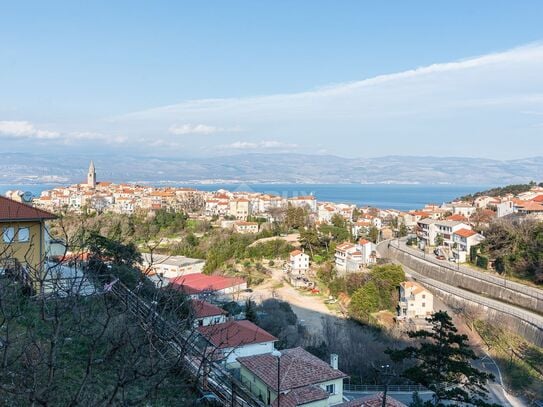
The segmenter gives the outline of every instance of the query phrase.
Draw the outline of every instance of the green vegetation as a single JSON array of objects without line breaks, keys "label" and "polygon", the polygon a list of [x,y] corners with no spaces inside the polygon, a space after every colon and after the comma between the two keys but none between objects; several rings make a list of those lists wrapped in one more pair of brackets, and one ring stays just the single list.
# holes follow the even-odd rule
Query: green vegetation
[{"label": "green vegetation", "polygon": [[351,301],[349,307],[349,315],[358,321],[365,323],[373,322],[372,314],[378,311],[385,310],[394,311],[397,301],[397,289],[400,283],[405,280],[405,273],[400,265],[392,264],[375,266],[367,273],[350,273],[345,276],[337,277],[332,267],[330,266],[321,267],[317,272],[317,276],[321,282],[327,286],[331,295],[338,297],[343,293],[351,297]]},{"label": "green vegetation", "polygon": [[[49,299],[33,298],[23,295],[19,283],[4,277],[0,277],[1,300],[0,305],[0,342],[2,349],[2,363],[0,367],[0,404],[5,406],[28,405],[191,405],[196,398],[194,384],[183,368],[180,358],[162,353],[160,341],[149,332],[145,332],[122,304],[112,294],[86,297],[75,295]],[[157,310],[180,322],[184,300],[177,292],[170,298],[170,292],[155,290],[153,299],[157,301]],[[111,258],[116,258],[114,267],[105,269],[120,277],[130,269],[130,258],[117,257],[125,248],[111,250]],[[103,247],[112,247],[112,242],[92,237]],[[99,281],[112,281],[110,275],[101,280],[99,274],[91,276]]]},{"label": "green vegetation", "polygon": [[372,319],[372,313],[383,310],[394,311],[397,303],[397,290],[400,283],[405,280],[405,273],[400,265],[390,264],[389,265],[377,266],[371,269],[368,280],[353,292],[349,308],[349,312],[352,317],[362,322],[370,322]]},{"label": "green vegetation", "polygon": [[[543,284],[543,222],[531,220],[515,221],[501,220],[492,223],[485,234],[486,238],[480,246],[480,253],[476,257],[475,264],[485,269],[489,258],[493,262],[494,268],[499,273],[516,278],[526,280],[538,284]],[[470,252],[472,259],[474,254]]]},{"label": "green vegetation", "polygon": [[468,337],[462,334],[458,334],[450,316],[445,311],[438,311],[426,320],[433,326],[431,330],[409,331],[409,337],[417,341],[417,346],[408,346],[399,350],[388,349],[386,352],[394,362],[410,361],[415,363],[403,370],[402,376],[435,392],[434,401],[423,403],[428,406],[443,406],[454,403],[485,407],[497,405],[486,402],[488,391],[486,387],[486,382],[493,379],[492,375],[479,371],[470,363],[478,358],[468,344]]},{"label": "green vegetation", "polygon": [[506,329],[484,321],[476,320],[473,325],[487,346],[489,352],[498,364],[502,373],[505,382],[506,388],[531,400],[543,399],[543,348],[537,347],[529,343],[521,337],[511,332]]},{"label": "green vegetation", "polygon": [[504,196],[510,194],[516,195],[528,191],[533,187],[537,185],[541,187],[543,186],[543,182],[537,184],[533,181],[528,184],[517,184],[500,187],[493,188],[483,191],[472,194],[466,195],[459,199],[468,201],[473,200],[478,197],[485,196],[494,196],[499,197]]}]

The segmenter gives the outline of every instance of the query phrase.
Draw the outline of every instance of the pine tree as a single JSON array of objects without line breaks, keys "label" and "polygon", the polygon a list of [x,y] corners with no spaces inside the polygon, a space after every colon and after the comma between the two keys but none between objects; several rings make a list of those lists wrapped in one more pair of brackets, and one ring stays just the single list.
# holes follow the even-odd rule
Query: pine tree
[{"label": "pine tree", "polygon": [[250,299],[247,299],[245,303],[245,316],[247,320],[256,323],[257,320],[256,307],[255,303]]},{"label": "pine tree", "polygon": [[470,362],[478,359],[467,342],[467,335],[459,334],[447,312],[440,311],[431,315],[427,320],[432,326],[431,331],[424,330],[412,331],[408,333],[410,338],[421,340],[418,347],[410,346],[400,350],[387,349],[387,353],[393,361],[416,361],[416,363],[404,371],[402,375],[416,383],[423,385],[435,393],[434,402],[424,403],[428,405],[441,406],[446,405],[442,402],[452,402],[484,407],[496,405],[486,401],[488,392],[486,385],[487,380],[493,379],[493,375],[482,372],[473,367]]}]

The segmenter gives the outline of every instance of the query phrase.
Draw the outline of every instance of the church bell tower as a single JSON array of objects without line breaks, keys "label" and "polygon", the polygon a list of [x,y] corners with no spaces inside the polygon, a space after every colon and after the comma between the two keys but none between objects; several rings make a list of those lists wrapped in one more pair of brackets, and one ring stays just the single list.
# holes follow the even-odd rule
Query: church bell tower
[{"label": "church bell tower", "polygon": [[91,160],[88,172],[87,179],[87,185],[92,188],[95,188],[96,186],[96,172],[94,164],[92,160]]}]

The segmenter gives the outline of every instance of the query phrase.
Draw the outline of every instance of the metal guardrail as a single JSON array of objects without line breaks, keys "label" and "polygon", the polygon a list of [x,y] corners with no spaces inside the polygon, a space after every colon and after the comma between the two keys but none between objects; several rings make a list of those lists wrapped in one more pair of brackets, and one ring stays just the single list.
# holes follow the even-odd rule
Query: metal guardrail
[{"label": "metal guardrail", "polygon": [[[343,388],[344,392],[381,392],[385,390],[385,385],[370,385],[354,384],[350,384],[344,383]],[[387,391],[392,392],[418,392],[429,391],[428,389],[421,385],[387,385]]]},{"label": "metal guardrail", "polygon": [[398,250],[410,255],[414,256],[420,260],[448,269],[452,271],[470,276],[487,282],[525,295],[543,301],[543,290],[525,285],[489,274],[484,272],[468,269],[462,266],[459,267],[453,266],[428,256],[420,256],[420,253],[413,249],[409,248],[401,248],[396,239],[390,241],[391,245]]},{"label": "metal guardrail", "polygon": [[432,286],[440,290],[482,305],[500,312],[505,313],[520,319],[530,324],[543,331],[543,318],[535,314],[527,312],[513,306],[503,304],[496,300],[492,300],[452,286],[434,280],[421,275],[415,272],[414,274],[417,280],[427,285]]},{"label": "metal guardrail", "polygon": [[141,325],[147,329],[151,328],[154,334],[168,345],[177,353],[183,355],[184,363],[188,370],[198,382],[201,374],[205,376],[205,390],[212,392],[223,405],[246,407],[262,407],[266,406],[258,399],[236,378],[217,363],[209,359],[204,350],[200,349],[195,342],[195,336],[189,337],[166,320],[151,306],[119,281],[111,287],[111,292],[124,303],[129,311],[140,320]]}]

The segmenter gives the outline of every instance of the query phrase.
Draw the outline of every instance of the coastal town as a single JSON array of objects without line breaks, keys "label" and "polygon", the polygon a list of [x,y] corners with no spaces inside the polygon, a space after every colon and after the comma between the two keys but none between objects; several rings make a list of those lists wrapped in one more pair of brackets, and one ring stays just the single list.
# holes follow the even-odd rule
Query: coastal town
[{"label": "coastal town", "polygon": [[[210,268],[209,259],[175,254],[170,248],[186,239],[172,234],[157,237],[154,243],[138,244],[142,254],[137,268],[158,290],[173,289],[190,298],[191,324],[203,342],[203,353],[237,376],[253,396],[267,405],[368,406],[386,401],[386,405],[401,406],[402,402],[378,392],[366,397],[346,396],[353,389],[346,380],[350,376],[338,369],[339,354],[330,353],[328,364],[301,347],[306,341],[323,340],[326,323],[314,317],[344,321],[354,318],[399,331],[399,338],[414,327],[427,327],[426,319],[441,309],[453,310],[444,294],[448,292],[421,272],[413,262],[403,262],[405,270],[383,298],[390,295],[393,300],[387,312],[380,306],[366,310],[355,307],[357,295],[365,290],[368,279],[378,281],[380,273],[397,273],[389,263],[392,249],[437,267],[448,273],[474,273],[480,280],[486,271],[495,274],[499,266],[488,260],[479,249],[491,224],[501,219],[535,221],[543,220],[543,187],[534,185],[519,194],[482,195],[405,211],[320,201],[314,195],[287,197],[251,192],[222,190],[210,192],[191,188],[157,187],[112,183],[99,180],[95,166],[91,161],[86,182],[45,191],[30,201],[24,191],[9,191],[1,202],[3,211],[12,217],[3,218],[3,244],[29,242],[38,239],[31,226],[12,224],[22,216],[40,222],[60,216],[139,216],[151,220],[159,214],[180,214],[195,222],[232,236],[246,236],[256,249],[283,240],[287,255],[274,255],[259,263],[255,271],[264,276],[257,283],[248,262],[241,268],[234,263],[229,266],[234,273]],[[270,333],[261,326],[265,319],[254,317],[252,307],[263,307],[270,300],[284,302],[293,307],[295,316],[300,320],[298,329],[306,330],[305,339],[293,342],[294,347],[276,346],[286,341],[281,330]],[[78,249],[49,237],[42,252],[32,257],[37,259],[43,256],[61,265],[62,279],[71,278],[78,265],[88,269],[93,254],[85,247]],[[332,255],[324,264],[321,257],[329,248],[317,254],[309,236],[311,230],[315,231],[318,240],[336,234],[330,242]],[[364,281],[357,292],[333,289],[335,284],[358,284],[357,277]],[[297,372],[291,381],[284,378],[278,393],[277,375],[283,375],[283,369]],[[288,216],[303,223],[286,228],[286,233],[273,231],[277,224],[289,225]],[[95,290],[89,278],[78,276],[86,281],[78,286],[78,292]],[[238,311],[227,311],[229,304],[236,304]],[[35,260],[30,269],[40,269],[39,261]],[[117,283],[117,279],[106,284],[109,290]],[[407,274],[406,264],[417,269]],[[281,372],[275,368],[280,357]],[[14,252],[11,256],[16,259],[22,256]]]},{"label": "coastal town", "polygon": [[[147,213],[158,210],[179,211],[186,212],[192,217],[212,221],[222,228],[233,229],[236,233],[255,234],[267,228],[282,215],[288,207],[307,210],[309,222],[317,227],[332,224],[334,217],[339,217],[348,223],[353,239],[358,239],[356,244],[345,243],[337,246],[336,267],[343,272],[355,271],[376,261],[375,242],[414,234],[417,238],[417,244],[423,250],[438,247],[438,256],[456,263],[465,263],[472,249],[485,239],[481,232],[495,219],[514,216],[543,220],[543,187],[533,186],[530,190],[517,195],[509,194],[502,196],[480,196],[468,201],[464,200],[442,203],[428,203],[423,207],[405,211],[383,208],[361,207],[345,203],[321,202],[313,195],[288,197],[250,192],[232,192],[224,190],[210,192],[189,188],[143,186],[130,184],[116,184],[105,181],[97,181],[95,165],[91,162],[88,171],[87,182],[43,191],[40,196],[33,199],[33,205],[41,209],[53,212],[65,211],[77,213],[113,213],[131,215],[137,212]],[[20,202],[23,198],[23,191],[8,191],[7,196]],[[362,238],[372,234],[372,241]]]}]

